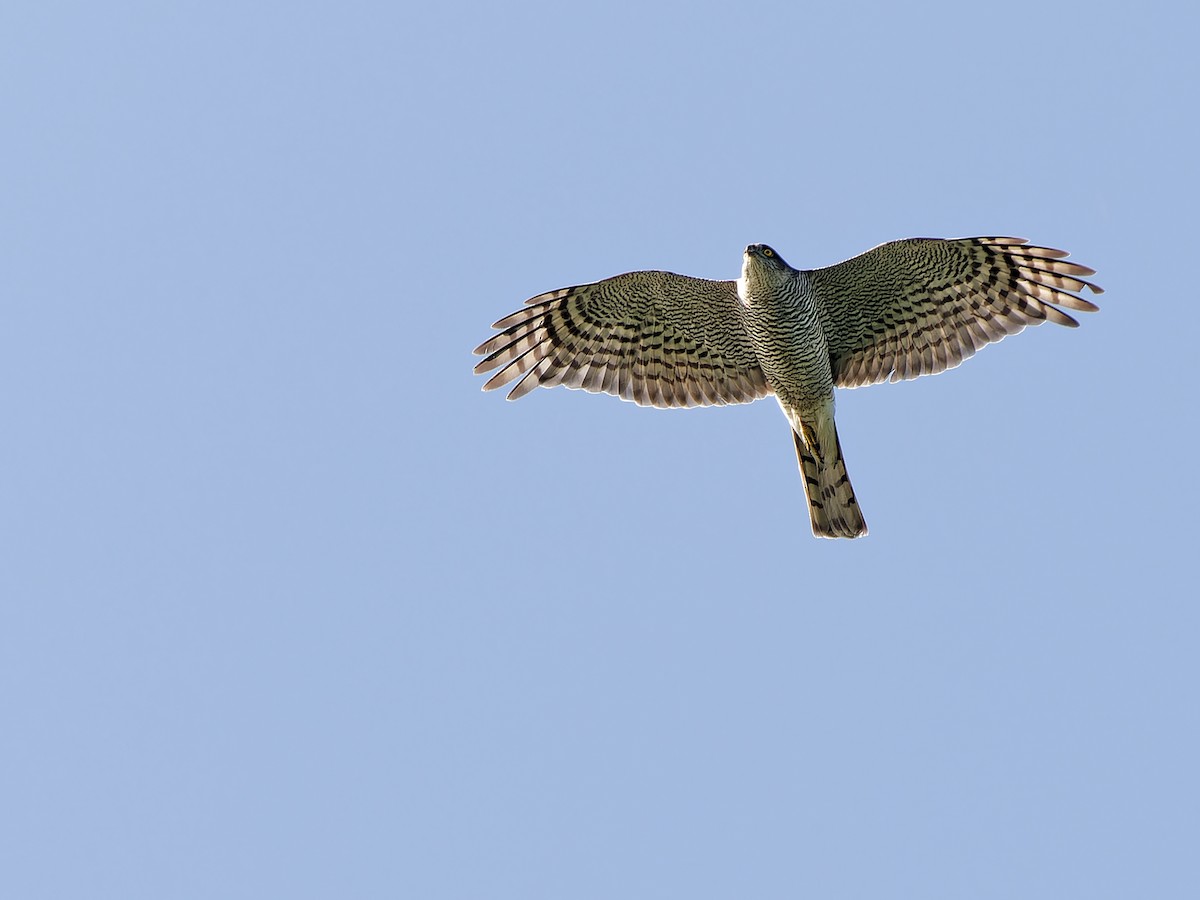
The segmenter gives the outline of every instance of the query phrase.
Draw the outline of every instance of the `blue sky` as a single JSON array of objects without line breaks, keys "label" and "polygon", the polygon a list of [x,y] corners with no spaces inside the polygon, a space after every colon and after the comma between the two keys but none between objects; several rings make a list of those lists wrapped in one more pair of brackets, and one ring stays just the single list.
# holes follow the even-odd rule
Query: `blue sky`
[{"label": "blue sky", "polygon": [[[13,897],[828,898],[1194,898],[1200,815],[1194,448],[1190,275],[1197,187],[1195,12],[1176,5],[902,6],[771,4],[237,4],[11,3],[0,14],[0,106],[4,120],[0,305],[0,894]],[[786,424],[774,404],[668,413],[567,390],[539,391],[516,405],[480,391],[470,350],[529,295],[642,267],[734,278],[746,243],[768,241],[797,267],[825,266],[893,237],[1016,234],[1071,251],[1107,290],[1079,330],[1040,327],[990,348],[948,375],[839,394],[838,430],[872,535],[856,543],[813,540]]]}]

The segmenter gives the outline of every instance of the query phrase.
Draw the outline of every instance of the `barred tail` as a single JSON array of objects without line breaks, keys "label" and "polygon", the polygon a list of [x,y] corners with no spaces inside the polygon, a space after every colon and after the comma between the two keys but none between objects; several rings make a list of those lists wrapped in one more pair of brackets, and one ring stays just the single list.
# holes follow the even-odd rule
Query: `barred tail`
[{"label": "barred tail", "polygon": [[[809,505],[812,529],[815,536],[829,538],[856,538],[867,534],[867,527],[858,505],[845,466],[839,441],[834,431],[834,455],[822,454],[822,459],[812,452],[804,437],[793,430],[795,447]],[[819,454],[821,449],[814,439],[811,444]],[[811,437],[816,438],[811,430],[806,429]]]}]

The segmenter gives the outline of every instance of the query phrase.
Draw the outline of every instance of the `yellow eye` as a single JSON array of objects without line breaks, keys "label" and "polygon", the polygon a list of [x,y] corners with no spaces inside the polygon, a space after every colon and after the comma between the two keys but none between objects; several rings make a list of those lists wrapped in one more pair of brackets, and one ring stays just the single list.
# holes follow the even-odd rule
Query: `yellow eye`
[{"label": "yellow eye", "polygon": [[765,257],[770,258],[774,257],[775,255],[774,251],[769,247],[762,247],[762,253]]}]

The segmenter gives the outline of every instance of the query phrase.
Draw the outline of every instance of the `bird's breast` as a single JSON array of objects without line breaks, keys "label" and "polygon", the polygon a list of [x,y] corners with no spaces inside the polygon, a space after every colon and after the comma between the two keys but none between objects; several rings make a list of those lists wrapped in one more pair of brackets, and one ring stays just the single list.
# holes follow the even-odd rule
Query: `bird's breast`
[{"label": "bird's breast", "polygon": [[761,367],[776,393],[782,400],[792,396],[793,402],[805,404],[832,396],[833,382],[828,346],[813,297],[802,290],[758,290],[751,282],[742,300],[746,309],[746,324]]}]

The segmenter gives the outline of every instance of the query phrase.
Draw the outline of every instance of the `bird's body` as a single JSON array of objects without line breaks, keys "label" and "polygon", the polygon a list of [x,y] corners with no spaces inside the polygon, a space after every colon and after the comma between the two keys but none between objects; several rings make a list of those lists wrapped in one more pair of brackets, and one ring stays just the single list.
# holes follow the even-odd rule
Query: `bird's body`
[{"label": "bird's body", "polygon": [[819,298],[807,274],[791,268],[769,246],[751,245],[745,253],[742,275],[738,282],[738,295],[746,311],[746,327],[768,383],[792,428],[794,443],[810,507],[810,517],[815,535],[833,537],[857,537],[868,532],[845,469],[834,421],[834,380]]},{"label": "bird's body", "polygon": [[813,533],[823,537],[858,537],[867,530],[845,470],[834,418],[834,389],[934,374],[957,365],[980,347],[1047,319],[1065,325],[1077,324],[1056,306],[1089,311],[1097,308],[1072,292],[1101,289],[1079,277],[1093,274],[1090,268],[1062,261],[1065,252],[1032,246],[1017,238],[972,238],[955,240],[917,239],[890,242],[835,266],[803,272],[788,266],[772,248],[757,243],[746,248],[741,277],[735,282],[698,279],[665,272],[636,272],[533,297],[524,308],[494,324],[501,332],[479,346],[477,373],[499,369],[484,388],[497,388],[521,376],[508,397],[514,400],[538,386],[563,386],[613,394],[644,405],[667,407],[748,402],[773,393],[789,422],[809,504]]}]

